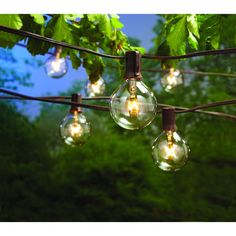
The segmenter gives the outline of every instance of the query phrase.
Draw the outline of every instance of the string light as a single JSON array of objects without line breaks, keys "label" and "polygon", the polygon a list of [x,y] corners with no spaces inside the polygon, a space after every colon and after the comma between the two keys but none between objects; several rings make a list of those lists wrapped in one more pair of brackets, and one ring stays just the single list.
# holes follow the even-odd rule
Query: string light
[{"label": "string light", "polygon": [[104,79],[101,76],[98,81],[91,83],[93,82],[88,81],[87,85],[86,86],[86,92],[89,97],[93,97],[101,95],[103,95],[105,91],[105,87],[106,87]]},{"label": "string light", "polygon": [[53,55],[47,59],[44,65],[45,71],[48,76],[52,78],[60,78],[62,77],[67,73],[68,67],[66,59],[62,57],[60,57],[62,50],[62,48],[61,47],[57,47],[55,53],[55,55]]},{"label": "string light", "polygon": [[189,153],[189,149],[185,142],[179,135],[176,131],[175,118],[175,110],[172,108],[163,108],[162,113],[163,131],[157,138],[154,142],[152,147],[152,151],[153,159],[159,168],[165,171],[177,171],[181,169],[187,162]]},{"label": "string light", "polygon": [[172,68],[170,68],[168,72],[164,74],[160,81],[162,86],[163,87],[165,91],[170,93],[177,89],[180,86],[184,83],[183,75],[179,70]]},{"label": "string light", "polygon": [[[72,105],[70,110],[70,114],[69,114],[65,117],[60,125],[60,135],[65,144],[66,144],[70,146],[81,146],[85,144],[89,137],[91,128],[90,127],[90,123],[86,121],[88,120],[86,118],[82,113],[82,109]],[[81,102],[81,96],[77,94],[72,94],[72,102]]]},{"label": "string light", "polygon": [[[113,94],[111,98],[110,107],[111,115],[117,124],[124,128],[132,130],[142,128],[151,123],[157,112],[157,105],[156,98],[150,90],[141,80],[140,64],[141,56],[138,52],[130,51],[124,56],[111,55],[76,46],[64,42],[60,42],[27,31],[14,29],[0,25],[0,30],[10,33],[32,38],[57,45],[112,59],[126,60],[126,68],[125,81]],[[188,157],[189,149],[184,140],[182,140],[176,131],[175,120],[174,116],[175,112],[173,108],[163,108],[162,112],[163,122],[163,132],[154,142],[152,147],[153,159],[160,168],[166,171],[176,171],[186,164]],[[81,114],[81,109],[77,108],[78,106],[91,108],[99,110],[108,111],[107,107],[78,103],[78,95],[72,95],[72,106],[69,115],[63,121],[60,126],[61,137],[65,143],[72,146],[83,145],[90,135],[90,125],[87,121],[84,115]],[[200,56],[224,54],[236,53],[236,48],[227,48],[229,49],[212,50],[195,52],[183,55],[173,56],[142,55],[142,58],[146,59],[161,60],[190,58]],[[180,108],[176,113],[193,112],[205,112],[200,110],[206,108],[234,104],[236,103],[236,99],[223,101],[202,105],[187,109]],[[65,101],[53,101],[49,99],[41,98],[36,98],[24,95],[21,95],[22,98],[32,100],[62,104],[70,104]],[[235,116],[228,114],[213,112],[208,112],[207,114],[222,116],[235,119]],[[50,63],[54,71],[59,71],[59,67],[57,63]],[[62,76],[54,76],[54,78],[58,78]],[[7,93],[14,95],[11,91]],[[56,55],[56,59],[61,58]],[[0,89],[2,93],[5,89]],[[49,75],[53,77],[53,73]]]},{"label": "string light", "polygon": [[155,117],[157,112],[157,102],[155,97],[153,93],[141,80],[142,79],[141,72],[141,56],[139,52],[134,51],[126,52],[126,65],[125,80],[111,96],[110,107],[111,116],[117,124],[123,128],[131,130],[143,128],[151,123]]}]

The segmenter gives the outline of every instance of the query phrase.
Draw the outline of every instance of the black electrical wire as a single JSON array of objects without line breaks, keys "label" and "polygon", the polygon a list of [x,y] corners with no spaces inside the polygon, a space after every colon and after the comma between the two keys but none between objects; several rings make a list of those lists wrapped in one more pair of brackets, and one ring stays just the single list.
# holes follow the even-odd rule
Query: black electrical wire
[{"label": "black electrical wire", "polygon": [[[69,102],[64,100],[69,99],[71,99],[71,96],[56,96],[38,97],[34,97],[14,92],[4,89],[0,89],[0,92],[10,95],[14,96],[13,97],[7,96],[0,96],[0,99],[17,99],[32,100],[44,102],[51,103],[66,105],[73,105],[86,108],[103,111],[110,111],[110,108],[106,106],[90,105],[81,103]],[[235,115],[212,111],[203,111],[200,109],[225,105],[236,104],[236,99],[232,99],[234,100],[229,100],[202,105],[191,108],[189,108],[174,106],[166,104],[158,104],[158,106],[162,108],[165,107],[171,107],[175,108],[175,112],[178,113],[196,112],[205,114],[210,115],[222,117],[230,119],[236,120],[236,116]],[[110,100],[110,97],[95,97],[93,98],[82,98],[82,100]]]},{"label": "black electrical wire", "polygon": [[32,100],[39,101],[43,102],[59,104],[70,105],[86,108],[97,110],[104,111],[109,111],[109,108],[104,106],[92,105],[80,103],[64,101],[54,100],[53,99],[34,97],[18,93],[14,92],[4,89],[0,89],[0,92],[11,95],[19,97],[23,98],[21,99]]},{"label": "black electrical wire", "polygon": [[[32,38],[38,40],[53,44],[55,45],[64,47],[88,53],[95,55],[112,59],[117,59],[122,60],[120,59],[125,59],[125,56],[120,56],[107,54],[99,52],[93,51],[93,50],[77,46],[63,42],[57,41],[51,38],[46,37],[30,32],[22,30],[14,29],[6,26],[0,25],[0,30],[6,32],[14,34]],[[172,56],[166,56],[150,55],[148,54],[142,55],[142,58],[147,59],[161,60],[180,59],[196,57],[203,56],[216,55],[229,54],[236,53],[236,48],[229,48],[225,49],[211,50],[201,51],[195,52],[182,55]]]},{"label": "black electrical wire", "polygon": [[[40,96],[38,97],[33,97],[35,98],[42,99],[59,100],[71,100],[71,96]],[[18,96],[0,96],[0,100],[23,100],[26,99]],[[104,96],[100,96],[102,97],[82,97],[82,100],[110,100],[110,97]]]},{"label": "black electrical wire", "polygon": [[99,52],[93,51],[93,50],[77,46],[63,42],[57,41],[51,38],[46,37],[30,32],[27,31],[14,29],[6,26],[0,25],[0,30],[6,32],[32,38],[38,40],[42,41],[59,46],[65,47],[67,48],[74,49],[79,51],[88,53],[99,56],[114,59],[123,59],[126,57],[122,56],[119,56],[111,55]]},{"label": "black electrical wire", "polygon": [[[201,71],[187,70],[179,70],[181,73],[186,74],[191,74],[203,76],[214,76],[231,77],[235,77],[236,79],[236,74],[234,73],[230,73],[214,72],[205,72]],[[167,69],[151,69],[143,68],[142,71],[147,72],[151,72],[156,73],[160,72],[160,73],[164,72],[165,73],[170,71]]]},{"label": "black electrical wire", "polygon": [[[214,76],[231,77],[235,77],[236,79],[236,75],[235,73],[231,73],[215,72],[205,72],[201,71],[187,70],[179,70],[181,73],[186,74],[191,74],[203,76]],[[142,71],[147,72],[151,72],[156,73],[161,72],[159,73],[165,72],[163,73],[169,72],[169,69],[152,69],[142,68]],[[17,43],[16,45],[26,48],[28,46],[22,43]],[[48,52],[45,54],[53,55],[56,53]]]},{"label": "black electrical wire", "polygon": [[230,100],[220,101],[207,104],[201,105],[196,106],[185,110],[183,111],[179,110],[181,111],[176,111],[176,113],[185,113],[195,111],[201,109],[216,107],[226,105],[231,105],[236,104],[236,99],[232,99]]}]

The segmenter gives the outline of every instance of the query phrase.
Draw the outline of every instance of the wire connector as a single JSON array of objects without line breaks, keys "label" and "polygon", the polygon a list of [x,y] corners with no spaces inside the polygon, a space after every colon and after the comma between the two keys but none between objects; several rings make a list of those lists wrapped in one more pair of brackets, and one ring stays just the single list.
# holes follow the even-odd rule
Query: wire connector
[{"label": "wire connector", "polygon": [[141,54],[137,51],[127,51],[125,57],[125,74],[124,78],[126,79],[133,78],[137,80],[141,80],[142,79],[141,70]]},{"label": "wire connector", "polygon": [[168,131],[176,131],[175,114],[175,109],[172,107],[164,107],[162,110],[162,124],[163,130]]},{"label": "wire connector", "polygon": [[[75,93],[73,94],[72,94],[71,98],[71,102],[81,103],[82,101],[82,96],[80,94],[76,93]],[[79,107],[75,105],[71,105],[70,112],[70,113],[74,114],[74,112],[82,113],[82,111],[81,107]]]}]

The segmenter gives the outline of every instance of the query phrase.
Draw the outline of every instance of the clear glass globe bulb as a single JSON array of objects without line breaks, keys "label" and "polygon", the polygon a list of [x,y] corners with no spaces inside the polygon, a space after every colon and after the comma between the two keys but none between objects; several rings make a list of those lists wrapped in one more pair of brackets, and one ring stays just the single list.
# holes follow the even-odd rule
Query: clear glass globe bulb
[{"label": "clear glass globe bulb", "polygon": [[86,143],[86,142],[90,135],[90,124],[86,119],[86,118],[82,113],[74,112],[74,114],[70,114],[66,116],[60,125],[60,135],[62,139],[67,145],[74,146],[81,146]]},{"label": "clear glass globe bulb", "polygon": [[184,83],[184,81],[182,73],[178,70],[169,69],[171,70],[169,72],[164,74],[160,81],[162,86],[166,92],[172,92]]},{"label": "clear glass globe bulb", "polygon": [[117,124],[123,128],[131,130],[140,129],[145,127],[151,123],[155,117],[157,112],[157,102],[155,97],[153,93],[142,81],[138,81],[134,79],[128,79],[123,82],[119,88],[112,94],[110,105],[110,112],[112,117]]},{"label": "clear glass globe bulb", "polygon": [[59,78],[63,77],[66,73],[68,69],[68,67],[67,62],[65,58],[59,58],[55,56],[50,56],[46,61],[44,66],[46,74],[50,77],[55,78]]},{"label": "clear glass globe bulb", "polygon": [[93,83],[92,84],[89,80],[86,87],[86,91],[89,97],[93,97],[104,94],[106,85],[105,86],[105,82],[103,78],[101,77],[100,76],[99,80]]},{"label": "clear glass globe bulb", "polygon": [[188,159],[189,149],[184,140],[179,136],[177,132],[169,131],[163,131],[154,142],[153,146],[152,147],[152,153],[154,162],[156,163],[159,168],[165,171],[178,171],[179,169],[185,165]]}]

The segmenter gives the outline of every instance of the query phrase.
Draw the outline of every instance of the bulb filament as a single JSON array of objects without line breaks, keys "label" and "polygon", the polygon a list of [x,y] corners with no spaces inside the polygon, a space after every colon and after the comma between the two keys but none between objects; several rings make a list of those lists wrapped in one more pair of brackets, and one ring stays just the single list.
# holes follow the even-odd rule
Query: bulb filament
[{"label": "bulb filament", "polygon": [[82,127],[81,126],[78,122],[77,112],[75,110],[73,118],[74,119],[73,123],[69,126],[69,132],[72,137],[80,137],[82,135],[83,131]]},{"label": "bulb filament", "polygon": [[168,160],[172,160],[176,158],[176,154],[175,150],[176,152],[175,147],[173,141],[173,132],[171,131],[167,131],[167,146],[165,148],[166,156]]},{"label": "bulb filament", "polygon": [[131,79],[129,82],[129,91],[131,95],[127,99],[127,104],[126,102],[127,109],[131,118],[132,116],[133,118],[137,117],[140,111],[140,107],[137,99],[137,93],[136,95],[137,90],[136,83],[135,79]]},{"label": "bulb filament", "polygon": [[94,93],[100,93],[100,85],[96,82],[91,84],[91,89],[93,92]]},{"label": "bulb filament", "polygon": [[55,60],[51,62],[52,67],[55,72],[56,72],[60,71],[61,63],[60,64],[60,60],[61,59],[57,58]]},{"label": "bulb filament", "polygon": [[127,109],[130,115],[130,117],[137,117],[140,111],[140,108],[137,100],[137,96],[133,95],[131,95],[127,100]]}]

